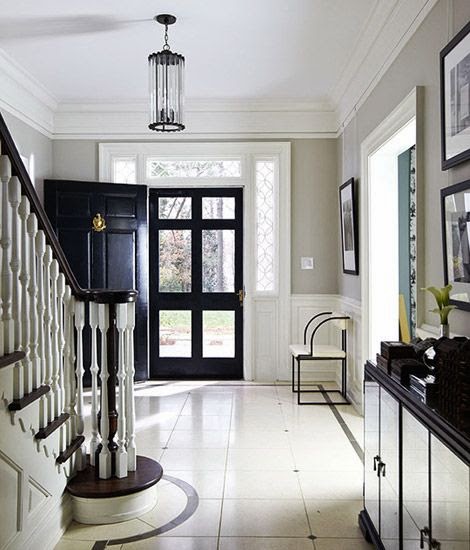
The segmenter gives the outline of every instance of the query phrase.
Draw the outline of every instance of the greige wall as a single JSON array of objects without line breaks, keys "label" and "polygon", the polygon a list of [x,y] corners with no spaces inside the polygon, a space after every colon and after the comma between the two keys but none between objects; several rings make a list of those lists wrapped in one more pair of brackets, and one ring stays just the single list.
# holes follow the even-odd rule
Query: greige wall
[{"label": "greige wall", "polygon": [[41,133],[12,115],[6,112],[1,112],[18,149],[21,155],[28,158],[34,154],[35,178],[35,186],[41,201],[43,196],[43,180],[52,174],[52,141]]},{"label": "greige wall", "polygon": [[[360,178],[360,145],[367,136],[406,96],[416,86],[422,86],[424,94],[422,118],[417,121],[422,130],[422,142],[416,145],[421,149],[423,169],[419,175],[418,190],[421,212],[424,217],[424,243],[420,243],[424,250],[423,271],[420,275],[423,284],[443,285],[443,276],[440,215],[440,188],[470,178],[470,162],[446,172],[441,172],[440,133],[439,73],[439,52],[470,18],[470,2],[466,0],[440,0],[382,78],[367,100],[358,110],[356,115],[346,128],[338,144],[338,183],[352,176]],[[345,275],[338,270],[338,289],[340,294],[360,299],[360,277]],[[470,314],[462,311],[456,311],[451,314],[451,328],[457,333],[470,335]],[[426,323],[438,324],[438,317],[428,311],[433,306],[431,298],[426,296],[426,302],[420,313]],[[359,180],[359,194],[362,184]]]},{"label": "greige wall", "polygon": [[[337,155],[335,139],[291,139],[292,173],[292,203],[291,207],[292,227],[291,241],[292,253],[292,293],[337,293],[337,246],[338,239],[336,217],[337,207],[336,164]],[[53,142],[53,177],[59,179],[89,180],[94,181],[98,179],[98,141],[61,140]],[[315,269],[311,271],[301,271],[300,266],[300,256],[313,256],[315,261]]]}]

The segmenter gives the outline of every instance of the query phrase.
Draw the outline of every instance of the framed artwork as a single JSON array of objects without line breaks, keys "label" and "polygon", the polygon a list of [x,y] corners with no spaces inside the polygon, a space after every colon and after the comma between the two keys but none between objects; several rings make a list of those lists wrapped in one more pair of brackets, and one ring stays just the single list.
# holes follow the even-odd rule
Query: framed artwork
[{"label": "framed artwork", "polygon": [[356,208],[355,185],[354,178],[352,178],[339,187],[340,211],[342,247],[343,273],[358,275],[359,271],[358,260],[357,218]]},{"label": "framed artwork", "polygon": [[446,170],[453,166],[470,159],[470,21],[449,43],[440,53],[441,116],[441,133],[442,169]]},{"label": "framed artwork", "polygon": [[446,286],[449,282],[453,286],[450,297],[450,303],[456,305],[459,309],[470,310],[470,180],[441,189],[441,208],[443,251],[444,279]]}]

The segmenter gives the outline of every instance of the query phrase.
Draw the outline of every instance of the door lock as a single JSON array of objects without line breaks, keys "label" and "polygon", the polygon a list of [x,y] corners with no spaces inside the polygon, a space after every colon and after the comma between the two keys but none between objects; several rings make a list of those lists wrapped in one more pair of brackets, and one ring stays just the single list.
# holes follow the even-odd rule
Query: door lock
[{"label": "door lock", "polygon": [[241,307],[243,307],[244,301],[244,299],[246,294],[244,289],[240,289],[237,294],[238,294],[239,303]]}]

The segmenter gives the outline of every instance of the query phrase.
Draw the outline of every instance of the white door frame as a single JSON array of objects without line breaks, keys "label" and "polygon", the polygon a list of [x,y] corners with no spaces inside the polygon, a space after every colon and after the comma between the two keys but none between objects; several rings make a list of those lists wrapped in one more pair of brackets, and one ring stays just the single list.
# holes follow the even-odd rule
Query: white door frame
[{"label": "white door frame", "polygon": [[[414,88],[408,95],[390,114],[384,121],[365,138],[361,145],[361,179],[362,185],[360,196],[360,244],[361,297],[362,313],[362,365],[369,359],[374,359],[369,357],[370,295],[369,297],[370,269],[369,261],[370,255],[370,195],[372,191],[370,167],[370,158],[376,151],[396,134],[413,119],[417,117],[420,92],[419,88]],[[417,193],[418,199],[419,180],[418,151],[419,143],[417,142],[417,164],[416,171]],[[419,132],[417,122],[417,141]]]},{"label": "white door frame", "polygon": [[[290,142],[178,143],[147,143],[131,142],[127,143],[99,143],[99,181],[113,181],[113,159],[117,157],[136,159],[136,181],[152,187],[225,187],[242,187],[244,191],[243,245],[244,249],[244,282],[246,293],[244,308],[244,380],[272,381],[283,379],[288,358],[290,326],[291,243],[290,204],[291,171],[290,166]],[[275,215],[276,282],[274,292],[261,292],[256,290],[256,231],[256,178],[255,169],[256,161],[275,160],[277,168],[276,180]],[[148,179],[145,170],[146,160],[148,156],[169,159],[241,159],[241,178],[170,178]]]}]

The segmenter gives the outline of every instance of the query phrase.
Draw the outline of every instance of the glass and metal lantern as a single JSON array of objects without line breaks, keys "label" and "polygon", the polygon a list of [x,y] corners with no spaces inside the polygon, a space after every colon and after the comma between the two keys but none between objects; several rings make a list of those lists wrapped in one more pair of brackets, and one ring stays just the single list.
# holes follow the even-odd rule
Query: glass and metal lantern
[{"label": "glass and metal lantern", "polygon": [[171,132],[184,130],[183,117],[184,87],[184,69],[185,59],[182,55],[172,52],[168,43],[168,26],[175,23],[176,17],[172,15],[162,14],[155,17],[154,20],[165,26],[165,42],[161,51],[149,55],[150,113],[150,121],[149,128],[156,131]]}]

